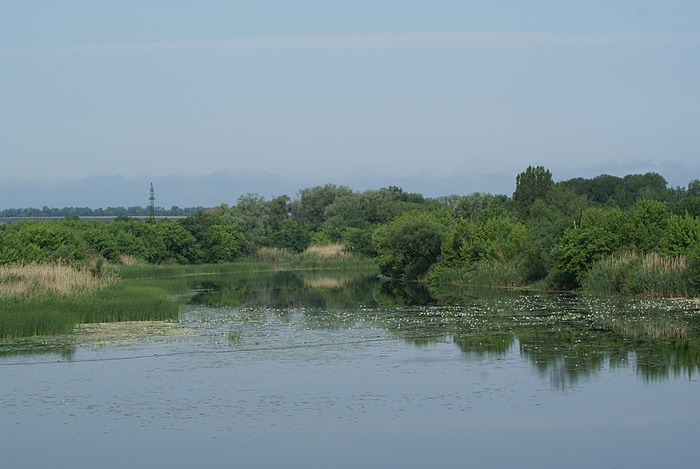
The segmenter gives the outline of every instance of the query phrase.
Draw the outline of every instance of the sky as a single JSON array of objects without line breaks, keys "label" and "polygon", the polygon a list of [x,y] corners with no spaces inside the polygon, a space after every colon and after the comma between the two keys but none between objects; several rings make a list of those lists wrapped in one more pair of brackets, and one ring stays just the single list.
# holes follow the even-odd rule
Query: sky
[{"label": "sky", "polygon": [[143,177],[201,177],[223,171],[263,171],[307,186],[354,181],[427,180],[450,189],[457,181],[470,181],[462,192],[490,191],[489,181],[512,180],[529,165],[547,166],[557,179],[606,173],[623,176],[628,170],[657,170],[676,186],[700,177],[700,26],[699,1],[437,1],[208,1],[93,2],[29,1],[0,3],[0,185],[121,175],[127,181]]}]

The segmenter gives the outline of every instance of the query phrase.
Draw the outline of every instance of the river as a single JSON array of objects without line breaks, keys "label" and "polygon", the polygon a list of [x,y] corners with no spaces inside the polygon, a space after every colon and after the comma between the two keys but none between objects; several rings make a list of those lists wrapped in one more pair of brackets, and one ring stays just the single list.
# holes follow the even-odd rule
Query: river
[{"label": "river", "polygon": [[69,335],[0,341],[0,455],[4,467],[166,467],[202,466],[279,467],[430,467],[437,465],[504,467],[630,467],[693,466],[700,455],[696,439],[700,431],[698,368],[700,364],[700,303],[690,300],[611,298],[492,289],[446,288],[431,290],[419,285],[398,283],[355,272],[288,272],[192,277],[190,294],[180,297],[180,319],[169,322],[82,325]]}]

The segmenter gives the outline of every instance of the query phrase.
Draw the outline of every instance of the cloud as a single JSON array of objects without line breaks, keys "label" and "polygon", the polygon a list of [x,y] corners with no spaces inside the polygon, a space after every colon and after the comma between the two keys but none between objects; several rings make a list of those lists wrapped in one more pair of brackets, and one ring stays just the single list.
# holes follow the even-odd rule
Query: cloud
[{"label": "cloud", "polygon": [[0,50],[0,55],[59,54],[87,52],[132,51],[208,51],[212,50],[233,51],[270,50],[420,50],[443,49],[555,47],[616,46],[683,45],[700,45],[700,34],[645,34],[631,31],[602,34],[583,34],[536,32],[525,33],[513,32],[504,33],[490,32],[403,33],[399,34],[389,33],[297,36],[276,36],[215,40],[185,41],[79,46],[8,49]]}]

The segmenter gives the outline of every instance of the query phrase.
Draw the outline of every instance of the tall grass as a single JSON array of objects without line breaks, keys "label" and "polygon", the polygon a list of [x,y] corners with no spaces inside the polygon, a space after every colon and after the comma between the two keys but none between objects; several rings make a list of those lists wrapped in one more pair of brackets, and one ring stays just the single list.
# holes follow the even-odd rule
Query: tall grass
[{"label": "tall grass", "polygon": [[376,264],[373,259],[367,259],[345,251],[345,246],[342,244],[335,244],[319,245],[311,246],[301,253],[290,259],[285,262],[285,267],[289,268],[306,269],[376,269]]},{"label": "tall grass", "polygon": [[253,257],[257,260],[265,262],[274,262],[272,263],[281,262],[287,260],[293,257],[295,255],[287,249],[283,248],[271,247],[263,246],[265,247],[260,247]]},{"label": "tall grass", "polygon": [[[226,264],[158,266],[144,264],[133,259],[122,259],[124,265],[105,268],[87,267],[81,269],[62,264],[35,264],[12,266],[0,266],[0,338],[68,333],[77,324],[85,323],[176,319],[178,310],[177,304],[170,300],[170,295],[187,292],[189,287],[186,277],[194,275],[236,273],[270,272],[278,269],[282,265],[253,259]],[[296,258],[290,258],[282,251],[268,252],[266,256],[282,254],[286,261],[283,265],[288,268],[325,269],[377,269],[373,261],[359,258],[342,252],[342,246],[312,249]]]},{"label": "tall grass", "polygon": [[429,277],[432,282],[440,283],[463,284],[477,286],[493,286],[510,287],[521,286],[523,283],[523,275],[518,270],[517,266],[514,262],[506,263],[499,263],[479,262],[470,267],[438,268]]},{"label": "tall grass", "polygon": [[0,302],[0,338],[5,338],[68,333],[78,324],[108,322],[176,319],[178,315],[178,305],[169,300],[169,295],[163,290],[152,287],[142,287],[120,288],[98,290],[91,294],[78,296],[64,295],[40,295],[28,296],[22,299],[16,296],[10,299]]},{"label": "tall grass", "polygon": [[523,281],[522,276],[518,271],[517,266],[513,263],[495,263],[479,262],[474,270],[470,271],[466,276],[467,283],[471,285],[482,286],[492,286],[513,287],[522,285]]},{"label": "tall grass", "polygon": [[622,252],[608,257],[597,262],[589,269],[582,282],[582,288],[589,293],[598,294],[618,294],[657,297],[687,297],[697,294],[690,281],[686,268],[685,256],[670,258],[654,253],[643,255],[631,252]]},{"label": "tall grass", "polygon": [[30,264],[22,264],[0,265],[0,298],[6,298],[19,295],[34,295],[38,294],[59,295],[78,295],[93,292],[106,287],[119,280],[115,274],[95,275],[87,268],[77,268],[68,264],[58,263],[43,264],[33,263]]},{"label": "tall grass", "polygon": [[345,251],[345,244],[333,243],[332,244],[311,246],[297,256],[297,259],[302,260],[313,260],[336,261],[354,261],[360,259],[359,257]]},{"label": "tall grass", "polygon": [[55,264],[21,264],[0,266],[0,338],[67,333],[78,323],[172,319],[177,318],[178,306],[169,299],[168,292],[155,286],[129,285],[119,281],[115,273],[96,273],[87,268],[78,268],[61,263]]}]

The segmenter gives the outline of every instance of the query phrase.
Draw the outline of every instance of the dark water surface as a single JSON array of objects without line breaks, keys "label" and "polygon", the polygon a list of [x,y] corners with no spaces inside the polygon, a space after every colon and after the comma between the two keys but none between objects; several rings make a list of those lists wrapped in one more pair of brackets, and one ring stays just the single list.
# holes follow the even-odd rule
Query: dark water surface
[{"label": "dark water surface", "polygon": [[183,297],[179,322],[87,325],[66,336],[0,341],[0,459],[3,467],[167,467],[222,465],[228,467],[431,467],[437,465],[488,467],[624,467],[695,466],[700,455],[700,387],[697,382],[700,359],[700,304],[696,301],[607,298],[482,289],[445,289],[430,291],[417,285],[394,283],[358,273],[282,272],[275,274],[192,277],[192,294]]}]

